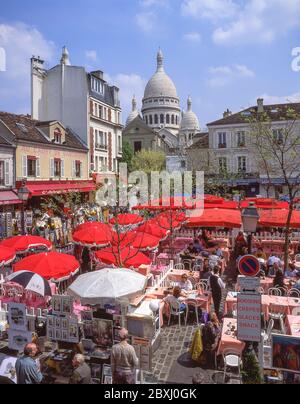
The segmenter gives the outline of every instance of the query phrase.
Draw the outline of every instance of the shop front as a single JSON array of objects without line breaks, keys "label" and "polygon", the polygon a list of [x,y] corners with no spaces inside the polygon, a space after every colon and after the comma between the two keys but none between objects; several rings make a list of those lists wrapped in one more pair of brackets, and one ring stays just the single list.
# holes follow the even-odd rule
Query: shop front
[{"label": "shop front", "polygon": [[[58,247],[64,247],[72,242],[72,231],[76,225],[80,222],[80,218],[85,216],[84,210],[91,206],[93,198],[92,194],[96,187],[93,181],[84,181],[27,181],[25,185],[29,192],[29,197],[25,205],[24,220],[27,233],[38,235],[49,239],[52,243]],[[15,227],[21,232],[21,211],[16,211],[14,217],[16,223]],[[21,182],[17,182],[17,189],[25,184]]]}]

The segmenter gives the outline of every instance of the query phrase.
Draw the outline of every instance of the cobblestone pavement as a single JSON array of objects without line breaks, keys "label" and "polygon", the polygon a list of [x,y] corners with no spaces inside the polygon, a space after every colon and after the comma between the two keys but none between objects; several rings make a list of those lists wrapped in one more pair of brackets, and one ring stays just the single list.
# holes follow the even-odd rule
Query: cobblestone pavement
[{"label": "cobblestone pavement", "polygon": [[[197,324],[191,324],[187,326],[179,326],[177,321],[176,325],[174,319],[174,324],[169,327],[167,326],[163,327],[161,331],[161,341],[159,349],[154,353],[153,360],[153,373],[146,376],[146,381],[150,383],[161,383],[188,384],[192,383],[193,374],[201,373],[205,383],[223,383],[223,372],[221,371],[202,368],[192,360],[188,352],[195,332],[197,328]],[[233,284],[235,273],[234,262],[225,272],[223,278],[228,284],[228,288],[224,292],[221,307],[221,312],[224,311],[225,298],[229,290],[233,290]],[[233,375],[228,382],[232,384],[239,383]],[[213,311],[213,304],[210,310]]]}]

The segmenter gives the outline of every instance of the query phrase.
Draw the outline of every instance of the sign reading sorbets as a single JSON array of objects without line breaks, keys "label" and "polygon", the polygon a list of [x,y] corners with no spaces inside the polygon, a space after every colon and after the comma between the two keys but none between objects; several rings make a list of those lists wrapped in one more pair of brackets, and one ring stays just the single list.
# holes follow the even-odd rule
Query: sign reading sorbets
[{"label": "sign reading sorbets", "polygon": [[259,342],[261,341],[261,312],[262,308],[261,305],[261,294],[254,295],[242,293],[238,295],[238,333],[237,337],[240,341]]},{"label": "sign reading sorbets", "polygon": [[238,263],[238,267],[240,274],[245,276],[248,277],[254,277],[258,275],[260,271],[260,263],[256,257],[251,255],[246,255],[242,257],[241,257]]}]

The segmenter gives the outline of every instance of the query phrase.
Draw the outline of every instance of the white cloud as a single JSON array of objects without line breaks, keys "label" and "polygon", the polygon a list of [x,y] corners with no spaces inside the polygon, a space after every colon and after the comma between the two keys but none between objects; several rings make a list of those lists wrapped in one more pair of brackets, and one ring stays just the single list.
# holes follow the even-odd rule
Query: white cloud
[{"label": "white cloud", "polygon": [[2,23],[0,26],[0,46],[6,51],[6,72],[0,72],[0,109],[1,107],[1,99],[5,96],[6,105],[10,105],[9,100],[17,100],[28,106],[28,111],[30,108],[30,59],[33,55],[38,56],[48,62],[52,60],[55,52],[55,46],[53,42],[46,39],[36,28],[20,23],[8,24]]},{"label": "white cloud", "polygon": [[169,0],[140,0],[140,2],[139,2],[142,7],[151,7],[155,6],[156,7],[169,7]]},{"label": "white cloud", "polygon": [[213,20],[225,19],[231,17],[237,13],[239,6],[232,0],[184,0],[181,7],[183,16],[190,16],[197,19],[206,18]]},{"label": "white cloud", "polygon": [[202,38],[200,33],[196,32],[190,32],[192,33],[188,33],[184,35],[184,39],[187,41],[194,43],[198,43],[201,42]]},{"label": "white cloud", "polygon": [[[300,91],[293,94],[284,96],[269,95],[265,93],[266,94],[261,95],[258,97],[256,98],[262,98],[264,99],[264,103],[267,105],[286,103],[291,103],[300,102]],[[256,104],[256,100],[253,100],[253,103]]]},{"label": "white cloud", "polygon": [[213,39],[215,43],[232,45],[232,44],[259,43],[270,43],[280,36],[285,34],[290,30],[300,26],[300,0],[248,0],[240,11],[232,20],[229,24],[218,27],[213,34]]},{"label": "white cloud", "polygon": [[97,51],[93,50],[87,50],[85,53],[86,60],[87,59],[91,61],[96,62],[98,58]]},{"label": "white cloud", "polygon": [[147,12],[143,12],[136,14],[136,22],[139,28],[143,31],[147,33],[149,33],[155,30],[156,25],[156,21],[157,17],[155,13],[151,11]]},{"label": "white cloud", "polygon": [[139,108],[141,108],[141,104],[144,93],[144,91],[146,84],[146,80],[140,76],[136,74],[132,73],[133,74],[127,74],[121,73],[114,76],[105,75],[105,79],[110,83],[115,85],[120,88],[120,97],[121,105],[123,112],[123,122],[125,122],[132,108],[132,100],[134,94],[136,98]]},{"label": "white cloud", "polygon": [[233,82],[234,80],[246,78],[251,78],[255,77],[255,72],[250,69],[246,66],[237,64],[232,66],[226,66],[212,67],[208,70],[212,77],[208,81],[208,85],[212,87],[223,87]]}]

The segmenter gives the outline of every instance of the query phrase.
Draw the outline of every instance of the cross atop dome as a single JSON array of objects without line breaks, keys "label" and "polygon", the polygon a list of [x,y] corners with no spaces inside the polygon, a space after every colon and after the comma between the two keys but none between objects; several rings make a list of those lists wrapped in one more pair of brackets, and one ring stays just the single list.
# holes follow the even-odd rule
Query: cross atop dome
[{"label": "cross atop dome", "polygon": [[191,96],[189,96],[187,101],[187,105],[188,111],[192,111],[192,101]]},{"label": "cross atop dome", "polygon": [[164,58],[161,48],[159,48],[159,50],[157,54],[157,71],[160,72],[158,71],[163,71],[164,69],[163,65],[164,63]]}]

